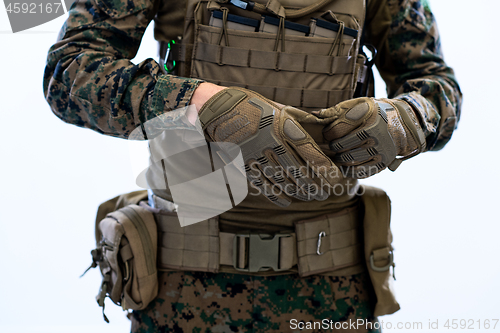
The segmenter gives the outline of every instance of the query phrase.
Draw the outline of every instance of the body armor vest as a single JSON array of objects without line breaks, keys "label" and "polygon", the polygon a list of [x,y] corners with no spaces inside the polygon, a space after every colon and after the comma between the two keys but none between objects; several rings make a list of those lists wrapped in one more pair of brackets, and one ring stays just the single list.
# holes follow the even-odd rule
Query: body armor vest
[{"label": "body armor vest", "polygon": [[[311,110],[329,107],[354,96],[356,88],[366,77],[365,56],[359,53],[365,14],[365,0],[282,0],[283,6],[277,1],[260,0],[254,4],[253,12],[228,3],[236,0],[207,1],[185,0],[185,2],[161,1],[155,20],[155,37],[160,43],[160,56],[166,63],[175,61],[174,75],[191,77],[226,86],[238,86],[253,90],[270,99],[306,110]],[[262,195],[251,195],[254,191],[249,187],[249,195],[240,204],[219,216],[221,230],[262,230],[274,232],[293,227],[295,222],[338,211],[356,204],[356,194],[359,184],[356,179],[346,178],[331,193],[326,201],[302,201],[294,199],[289,207],[279,209]],[[325,144],[321,129],[304,127],[320,146]],[[173,200],[168,185],[164,190],[162,186],[152,187],[155,194],[167,200]],[[151,174],[163,175],[161,166],[153,164],[149,167]],[[258,27],[248,28],[253,22],[258,22]],[[305,26],[309,32],[300,31]]]}]

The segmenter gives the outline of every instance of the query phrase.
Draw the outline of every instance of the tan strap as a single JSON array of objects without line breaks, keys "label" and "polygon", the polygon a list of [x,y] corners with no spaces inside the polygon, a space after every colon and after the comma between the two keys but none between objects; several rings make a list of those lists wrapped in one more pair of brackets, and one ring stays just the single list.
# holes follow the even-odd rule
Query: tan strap
[{"label": "tan strap", "polygon": [[354,91],[352,90],[324,90],[275,87],[251,85],[243,85],[235,82],[211,80],[207,80],[205,81],[224,86],[239,86],[251,90],[279,103],[287,103],[287,104],[295,107],[318,108],[326,108],[332,105],[336,105],[342,101],[352,98]]},{"label": "tan strap", "polygon": [[286,238],[281,238],[280,264],[280,268],[284,269],[286,267],[292,267],[297,265],[297,256],[295,248],[296,248],[296,236],[292,232],[292,237]]},{"label": "tan strap", "polygon": [[356,75],[356,81],[359,83],[364,83],[366,80],[368,72],[368,67],[358,62],[356,65],[355,71]]},{"label": "tan strap", "polygon": [[170,215],[156,214],[157,223],[160,234],[159,240],[160,244],[159,251],[159,268],[167,268],[185,270],[217,272],[219,267],[219,247],[218,224],[217,219],[211,219],[184,227],[180,226],[178,218],[175,214]]},{"label": "tan strap", "polygon": [[129,244],[128,244],[124,246],[120,249],[120,254],[121,258],[124,262],[129,260],[133,258],[133,255],[132,250]]},{"label": "tan strap", "polygon": [[388,261],[389,256],[392,251],[389,247],[383,247],[385,248],[374,250],[373,249],[372,254],[374,257],[374,261]]},{"label": "tan strap", "polygon": [[171,46],[171,51],[170,49],[172,60],[185,62],[190,60],[193,50],[193,44],[183,43],[176,43]]}]

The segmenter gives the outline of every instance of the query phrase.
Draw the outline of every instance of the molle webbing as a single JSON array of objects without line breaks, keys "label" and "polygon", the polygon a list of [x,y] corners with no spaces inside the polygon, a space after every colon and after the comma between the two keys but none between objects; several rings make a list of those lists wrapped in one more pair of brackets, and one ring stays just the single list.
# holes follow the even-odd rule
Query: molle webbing
[{"label": "molle webbing", "polygon": [[361,224],[361,217],[357,208],[346,209],[338,213],[298,222],[294,232],[276,234],[275,250],[260,256],[255,254],[260,246],[268,246],[272,242],[264,238],[273,238],[275,235],[265,235],[260,239],[263,234],[220,232],[217,218],[212,218],[189,226],[181,227],[175,213],[161,209],[164,203],[167,208],[169,202],[154,195],[158,211],[155,215],[159,234],[158,268],[197,271],[218,272],[221,265],[232,266],[236,269],[248,273],[257,273],[259,267],[268,267],[273,264],[259,266],[259,262],[267,262],[274,257],[276,261],[275,265],[278,271],[298,271],[301,276],[305,276],[332,271],[354,265],[363,261],[362,241],[360,232]]},{"label": "molle webbing", "polygon": [[[251,90],[264,96],[269,96],[270,99],[279,103],[285,104],[285,103],[296,106],[300,108],[316,108],[318,107],[325,108],[350,98],[352,91],[350,90],[327,90],[311,89],[291,88],[271,87],[267,86],[247,85],[235,82],[210,80],[205,80],[207,81],[216,84],[229,87],[236,86]],[[317,101],[324,101],[324,104],[321,104]]]},{"label": "molle webbing", "polygon": [[277,71],[282,71],[327,74],[333,75],[344,74],[353,74],[354,60],[351,56],[345,56],[333,57],[325,55],[316,55],[285,53],[270,51],[253,50],[227,46],[203,43],[199,43],[195,53],[192,59],[223,65],[229,65],[254,69],[269,69]]},{"label": "molle webbing", "polygon": [[171,216],[159,213],[155,215],[159,233],[158,264],[159,268],[164,268],[200,271],[217,272],[219,265],[219,232],[217,219],[211,219],[184,227],[180,226],[178,219],[175,215]]},{"label": "molle webbing", "polygon": [[[298,263],[299,272],[302,276],[321,273],[332,270],[332,266],[337,269],[355,264],[359,258],[363,258],[363,249],[361,236],[359,232],[361,227],[360,222],[359,209],[355,207],[343,211],[336,214],[327,215],[316,219],[301,221],[296,224]],[[324,235],[321,239],[321,245],[319,249],[317,247],[319,236],[324,231]],[[317,254],[318,250],[323,252],[321,256]]]},{"label": "molle webbing", "polygon": [[[177,62],[177,75],[198,78],[221,85],[244,87],[256,91],[265,97],[281,103],[308,110],[328,107],[353,97],[358,83],[366,79],[363,57],[358,52],[365,12],[365,0],[305,1],[285,0],[278,1],[257,0],[252,11],[242,9],[223,1],[209,1],[187,0],[186,19],[182,41],[172,46],[169,59]],[[248,17],[265,24],[258,13],[280,17],[280,21],[277,33],[240,30],[226,26],[228,14],[243,17]],[[322,37],[287,34],[284,21],[296,22],[303,26],[313,24],[311,19],[332,20],[330,24],[341,28],[330,31],[331,37]],[[221,10],[223,13],[216,26],[211,23],[213,10]],[[351,34],[344,33],[347,29]]]}]

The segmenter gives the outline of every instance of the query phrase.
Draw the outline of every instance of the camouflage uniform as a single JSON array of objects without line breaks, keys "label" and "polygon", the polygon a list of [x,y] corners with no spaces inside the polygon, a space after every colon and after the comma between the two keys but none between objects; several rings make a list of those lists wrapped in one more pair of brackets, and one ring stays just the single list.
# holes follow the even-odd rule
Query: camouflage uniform
[{"label": "camouflage uniform", "polygon": [[[57,42],[49,51],[44,79],[44,92],[53,112],[64,121],[108,135],[125,138],[141,124],[166,112],[188,105],[200,80],[163,75],[157,62],[147,59],[135,66],[129,59],[135,56],[145,29],[155,15],[158,5],[156,1],[138,0],[78,0],[73,6]],[[357,318],[372,320],[369,303],[370,286],[365,273],[342,277],[319,275],[305,278],[289,275],[259,277],[226,273],[222,274],[168,272],[160,275],[160,292],[158,298],[145,310],[133,314],[133,332],[167,331],[202,332],[213,326],[213,331],[289,331],[287,320],[317,320],[328,319],[340,321]],[[424,130],[427,140],[427,150],[440,150],[449,140],[460,116],[461,93],[453,72],[444,62],[436,23],[426,0],[369,0],[365,39],[379,50],[376,65],[387,86],[389,98],[405,95],[413,102],[425,123]],[[306,212],[317,211],[318,215],[323,214],[331,202],[327,201],[320,207],[307,203],[293,202],[289,209],[280,211],[279,216],[270,214],[275,207],[265,200],[251,203],[240,210],[231,210],[223,219],[228,227],[238,214],[246,216],[247,226],[267,217],[271,226],[277,220],[295,221]],[[184,9],[183,2],[179,0],[177,6]]]},{"label": "camouflage uniform", "polygon": [[[295,275],[267,276],[269,277],[234,274],[224,274],[177,272],[165,273],[160,288],[160,296],[144,310],[134,312],[133,317],[132,331],[137,333],[156,332],[208,332],[199,327],[200,319],[209,325],[211,332],[299,332],[299,325],[292,320],[305,320],[319,323],[326,319],[329,323],[321,328],[318,323],[316,328],[307,332],[326,332],[339,330],[330,330],[331,325],[330,321],[336,322],[339,328],[343,323],[345,329],[357,319],[362,318],[373,323],[368,328],[375,327],[376,318],[371,317],[369,286],[363,273],[347,277],[333,277],[313,276],[301,278]],[[365,326],[352,332],[380,332],[376,329],[367,330]]]}]

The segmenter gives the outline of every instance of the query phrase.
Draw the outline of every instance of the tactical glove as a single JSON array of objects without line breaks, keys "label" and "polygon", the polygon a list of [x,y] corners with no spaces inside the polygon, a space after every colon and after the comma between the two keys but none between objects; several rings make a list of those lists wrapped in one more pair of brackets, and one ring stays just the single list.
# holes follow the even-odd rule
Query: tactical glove
[{"label": "tactical glove", "polygon": [[[336,153],[333,159],[335,163],[343,168],[344,175],[348,174],[354,178],[365,178],[377,173],[388,167],[393,171],[400,165],[403,160],[410,158],[425,150],[425,136],[414,112],[409,104],[403,100],[395,99],[358,98],[342,102],[333,107],[314,112],[314,114],[330,123],[323,129],[323,136],[329,142],[330,149]],[[399,155],[403,158],[395,158]]]},{"label": "tactical glove", "polygon": [[241,148],[248,180],[254,185],[270,200],[279,206],[287,206],[291,203],[290,196],[305,201],[314,200],[325,200],[328,196],[327,188],[339,182],[341,173],[332,161],[325,155],[314,141],[298,122],[296,118],[312,116],[305,112],[289,106],[281,107],[260,95],[245,89],[232,87],[222,90],[207,101],[200,110],[199,117],[203,129],[210,141],[235,143]]}]

